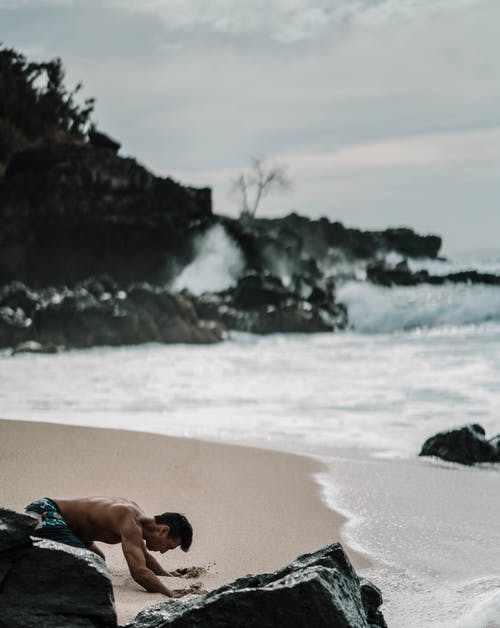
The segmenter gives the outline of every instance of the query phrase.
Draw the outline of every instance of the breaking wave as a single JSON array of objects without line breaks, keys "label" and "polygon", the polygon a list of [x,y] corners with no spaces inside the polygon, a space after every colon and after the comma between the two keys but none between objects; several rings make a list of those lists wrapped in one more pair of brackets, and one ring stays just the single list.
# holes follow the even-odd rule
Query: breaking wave
[{"label": "breaking wave", "polygon": [[389,288],[362,282],[350,281],[340,287],[337,294],[338,300],[346,304],[348,308],[350,322],[357,331],[368,333],[386,333],[424,328],[473,325],[477,325],[489,322],[500,322],[500,287],[475,284],[453,284],[437,286],[421,285],[414,287],[395,287]]},{"label": "breaking wave", "polygon": [[195,259],[183,269],[173,282],[172,289],[178,291],[185,289],[196,295],[206,292],[216,292],[224,290],[235,284],[244,267],[244,262],[242,254],[239,248],[231,239],[221,225],[216,225],[203,234],[195,244],[197,251]]}]

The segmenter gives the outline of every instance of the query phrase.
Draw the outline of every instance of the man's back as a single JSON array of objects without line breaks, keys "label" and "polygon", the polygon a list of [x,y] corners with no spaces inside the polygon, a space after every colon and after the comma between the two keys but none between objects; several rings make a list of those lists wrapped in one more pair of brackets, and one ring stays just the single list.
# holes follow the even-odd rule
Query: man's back
[{"label": "man's back", "polygon": [[121,531],[125,522],[133,520],[139,525],[143,519],[148,518],[135,502],[122,498],[92,497],[77,499],[54,499],[69,526],[85,544],[89,544],[96,540],[111,544],[119,543],[121,539]]}]

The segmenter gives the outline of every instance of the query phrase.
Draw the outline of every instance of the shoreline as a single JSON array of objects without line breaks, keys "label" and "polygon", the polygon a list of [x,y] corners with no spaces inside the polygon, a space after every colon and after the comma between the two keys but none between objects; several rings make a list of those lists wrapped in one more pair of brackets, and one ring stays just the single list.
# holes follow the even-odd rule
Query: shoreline
[{"label": "shoreline", "polygon": [[[175,552],[159,559],[168,568],[200,566],[209,570],[196,580],[164,578],[168,587],[183,588],[199,581],[209,591],[246,574],[272,571],[290,562],[300,554],[316,550],[329,543],[343,541],[342,531],[347,519],[324,503],[316,477],[327,468],[316,458],[265,449],[110,428],[85,427],[55,423],[0,419],[0,454],[4,481],[0,495],[0,504],[21,512],[32,499],[43,496],[62,497],[94,495],[120,495],[135,500],[150,516],[170,509],[184,512],[192,522],[195,533],[193,547],[189,553]],[[145,592],[131,579],[119,546],[99,544],[105,554],[113,582],[119,623],[132,619],[142,608],[165,600],[162,596]],[[369,564],[366,558],[344,544],[344,548],[358,571]]]}]

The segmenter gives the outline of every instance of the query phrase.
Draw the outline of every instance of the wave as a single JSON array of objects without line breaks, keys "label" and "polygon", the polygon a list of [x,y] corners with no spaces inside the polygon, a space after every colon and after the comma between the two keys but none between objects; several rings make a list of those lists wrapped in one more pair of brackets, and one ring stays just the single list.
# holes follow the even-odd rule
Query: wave
[{"label": "wave", "polygon": [[194,260],[182,270],[171,286],[174,291],[179,291],[183,289],[187,289],[194,294],[198,295],[207,292],[216,292],[224,290],[235,284],[242,273],[244,268],[244,261],[242,253],[226,233],[222,225],[215,225],[199,238],[195,245],[197,252]]},{"label": "wave", "polygon": [[337,294],[338,300],[347,305],[351,324],[358,331],[369,333],[386,333],[424,328],[475,325],[491,322],[500,323],[500,287],[495,286],[460,284],[436,286],[424,285],[413,287],[395,287],[389,288],[351,280],[340,287]]},{"label": "wave", "polygon": [[432,275],[441,276],[454,273],[474,270],[479,273],[500,274],[500,257],[496,254],[478,256],[470,255],[466,255],[452,259],[426,259],[406,258],[397,253],[393,252],[384,257],[389,266],[394,266],[405,258],[409,267],[412,272],[417,272],[421,270],[426,270]]}]

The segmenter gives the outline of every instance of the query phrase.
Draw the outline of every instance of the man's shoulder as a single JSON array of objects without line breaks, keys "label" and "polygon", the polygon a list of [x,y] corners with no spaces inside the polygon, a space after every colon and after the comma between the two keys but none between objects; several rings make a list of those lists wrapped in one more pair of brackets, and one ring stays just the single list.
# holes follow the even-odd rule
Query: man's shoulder
[{"label": "man's shoulder", "polygon": [[109,509],[112,514],[113,519],[121,526],[119,527],[125,526],[129,527],[133,526],[140,527],[142,520],[146,519],[145,515],[134,502],[129,502],[122,500],[124,501],[117,501],[109,506]]}]

